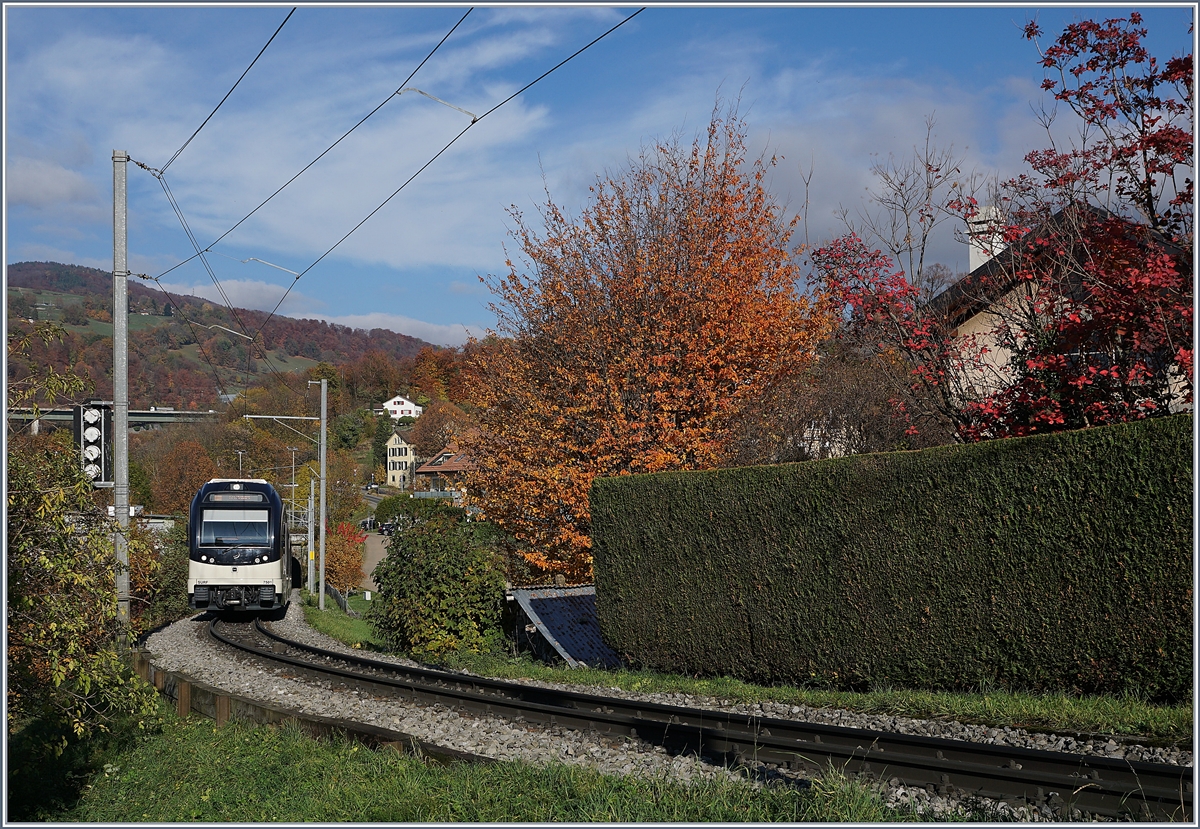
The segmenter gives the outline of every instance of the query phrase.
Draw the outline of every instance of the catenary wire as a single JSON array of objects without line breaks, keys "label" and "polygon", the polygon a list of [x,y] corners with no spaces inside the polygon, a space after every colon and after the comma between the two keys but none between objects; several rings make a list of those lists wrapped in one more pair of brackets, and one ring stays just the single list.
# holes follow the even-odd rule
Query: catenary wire
[{"label": "catenary wire", "polygon": [[210,120],[232,93],[266,50],[296,10],[294,6],[285,18],[250,64],[205,120],[163,166],[160,172],[165,172]]},{"label": "catenary wire", "polygon": [[[438,50],[461,24],[462,24],[473,9],[469,7],[467,11],[441,39],[401,84],[397,91],[392,93],[371,111],[327,148],[292,177],[267,198],[204,249],[201,249],[194,235],[191,231],[182,212],[170,191],[163,173],[167,165],[161,170],[157,170],[139,162],[134,162],[156,177],[159,181],[173,209],[181,223],[196,253],[155,277],[154,281],[161,287],[160,279],[175,269],[197,258],[200,259],[206,271],[216,286],[232,316],[237,322],[238,326],[242,329],[241,333],[246,334],[246,327],[236,313],[229,299],[204,255],[209,250],[222,239],[238,227],[311,167],[368,119],[376,113],[403,89],[407,84]],[[293,388],[276,368],[266,353],[265,347],[260,346],[264,360],[271,371],[282,384],[295,395],[300,396],[300,393]],[[282,300],[275,307],[264,323],[258,329],[251,340],[252,344],[256,342],[259,334],[277,311],[281,304]],[[168,163],[168,165],[182,152],[183,146]],[[248,390],[249,373],[247,370],[247,381],[246,390]],[[285,24],[292,14],[290,13],[283,23]],[[285,293],[284,298],[290,293],[290,289]],[[184,148],[189,143],[185,142]],[[225,393],[223,387],[221,393]],[[279,29],[274,33],[278,34]],[[275,35],[271,35],[273,40]],[[279,26],[280,30],[283,24]],[[250,67],[246,69],[247,73]]]},{"label": "catenary wire", "polygon": [[476,118],[406,180],[388,197],[295,278],[268,317],[256,331],[255,336],[269,323],[301,277],[318,264],[394,198],[412,181],[463,136],[468,131],[482,120],[585,51],[644,11],[646,7],[642,7],[542,74],[486,111]]},{"label": "catenary wire", "polygon": [[[246,380],[243,393],[249,390],[249,359],[253,357],[253,351],[257,341],[247,333],[248,327],[240,317],[200,247],[197,240],[170,189],[164,174],[160,171],[154,170],[141,162],[130,159],[138,166],[150,172],[159,182],[186,235],[196,251],[206,271],[215,285],[241,334],[251,340],[251,346],[247,349],[248,357]],[[259,349],[263,360],[273,375],[294,394],[300,395],[287,381],[274,365],[266,351],[265,345],[259,344]],[[156,282],[162,277],[156,277]]]},{"label": "catenary wire", "polygon": [[[251,217],[346,138],[367,120],[374,115],[396,96],[464,21],[474,8],[472,6],[453,26],[400,85],[395,92],[391,93],[371,111],[270,195],[207,246],[204,250],[209,250]],[[199,252],[163,272],[160,277],[198,257]]]},{"label": "catenary wire", "polygon": [[160,282],[160,277],[149,277],[139,274],[134,275],[149,279],[154,282],[172,305],[179,310],[179,315],[188,326],[197,344],[197,349],[212,373],[219,392],[223,395],[227,394],[226,390],[215,367],[206,352],[191,320],[183,313],[181,305]]}]

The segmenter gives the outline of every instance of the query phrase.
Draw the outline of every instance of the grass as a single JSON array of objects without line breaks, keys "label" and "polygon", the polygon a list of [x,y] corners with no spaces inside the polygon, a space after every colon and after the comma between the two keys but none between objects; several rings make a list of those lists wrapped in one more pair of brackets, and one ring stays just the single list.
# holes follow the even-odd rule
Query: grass
[{"label": "grass", "polygon": [[302,589],[301,593],[306,621],[313,628],[352,647],[370,651],[382,652],[388,650],[387,644],[375,632],[365,617],[370,604],[359,593],[348,597],[348,606],[364,618],[354,618],[342,612],[335,601],[330,597],[326,596],[326,608],[323,613],[316,605],[316,596]]},{"label": "grass", "polygon": [[[1134,737],[1152,744],[1190,744],[1193,733],[1193,705],[1157,704],[1133,697],[1089,696],[1049,693],[1040,694],[993,690],[971,693],[894,689],[852,692],[777,686],[761,686],[726,677],[703,678],[627,670],[576,669],[545,665],[523,655],[457,653],[442,660],[442,667],[503,679],[531,679],[593,687],[652,693],[682,693],[748,704],[772,702],[813,707],[830,707],[875,714],[930,719],[950,719],[994,727],[1015,727],[1045,731],[1104,734]],[[329,601],[325,614],[306,606],[306,618],[313,627],[341,641],[380,651],[388,649],[364,620],[351,620]],[[354,596],[350,606],[362,613],[367,603]]]},{"label": "grass", "polygon": [[430,765],[390,750],[374,751],[344,739],[313,740],[293,727],[256,726],[232,722],[221,728],[197,717],[182,720],[169,715],[161,733],[125,747],[97,769],[75,803],[43,817],[58,821],[109,822],[261,822],[276,821],[421,822],[548,821],[665,822],[735,821],[740,822],[879,822],[923,819],[914,812],[889,809],[870,789],[834,773],[810,787],[757,787],[741,782],[682,784],[661,779],[605,776],[590,770],[555,763],[541,767],[520,763]]}]

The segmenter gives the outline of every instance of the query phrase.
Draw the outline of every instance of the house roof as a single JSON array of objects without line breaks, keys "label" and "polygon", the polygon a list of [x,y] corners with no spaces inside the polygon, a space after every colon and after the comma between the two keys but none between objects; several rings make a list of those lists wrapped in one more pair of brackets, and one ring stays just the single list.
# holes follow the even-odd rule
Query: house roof
[{"label": "house roof", "polygon": [[[955,328],[981,312],[1013,288],[1018,278],[1013,265],[1019,251],[1023,250],[1028,242],[1049,227],[1063,223],[1065,210],[1059,210],[1041,225],[1033,229],[937,295],[930,301],[929,309],[944,319],[949,327]],[[1177,256],[1184,252],[1160,234],[1151,230],[1156,241]],[[1083,207],[1100,219],[1120,218],[1108,210],[1090,205]]]},{"label": "house roof", "polygon": [[399,438],[409,445],[414,445],[414,442],[411,438],[411,427],[407,428],[394,428],[391,436],[389,440],[393,437]]},{"label": "house roof", "polygon": [[431,459],[417,469],[415,474],[439,474],[446,475],[470,471],[474,468],[473,462],[465,452],[459,452],[454,444],[449,444],[440,451]]}]

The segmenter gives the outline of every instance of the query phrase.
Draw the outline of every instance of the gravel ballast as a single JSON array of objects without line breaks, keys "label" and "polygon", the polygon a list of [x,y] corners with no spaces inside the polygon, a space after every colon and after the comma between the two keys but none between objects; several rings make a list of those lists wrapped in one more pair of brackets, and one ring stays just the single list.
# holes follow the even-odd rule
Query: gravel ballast
[{"label": "gravel ballast", "polygon": [[[635,739],[600,737],[553,726],[509,722],[497,717],[472,715],[395,699],[375,699],[359,691],[336,689],[327,681],[316,682],[287,675],[207,639],[206,623],[193,618],[174,623],[148,637],[145,645],[156,668],[178,672],[229,693],[304,713],[349,720],[407,733],[427,742],[488,757],[540,764],[555,762],[592,768],[604,774],[650,776],[686,782],[696,779],[745,779],[742,775],[691,756],[674,756],[663,749]],[[680,694],[647,694],[609,688],[592,691],[625,698],[850,727],[1047,750],[1192,766],[1192,753],[1177,749],[1124,744],[1104,738],[1076,738],[937,720],[927,720],[773,703],[746,705]],[[357,656],[363,654],[312,629],[306,622],[298,598],[295,594],[284,618],[269,624],[277,634],[299,642]],[[923,811],[942,813],[958,807],[953,798],[936,795],[924,789],[881,783],[878,787],[883,798],[892,805],[910,804]],[[798,773],[761,766],[750,775],[761,780],[802,777]],[[1030,820],[1046,819],[1051,815],[1021,808],[1014,817]],[[414,667],[412,660],[371,653],[370,658]],[[548,687],[578,688],[524,679],[526,684]]]}]

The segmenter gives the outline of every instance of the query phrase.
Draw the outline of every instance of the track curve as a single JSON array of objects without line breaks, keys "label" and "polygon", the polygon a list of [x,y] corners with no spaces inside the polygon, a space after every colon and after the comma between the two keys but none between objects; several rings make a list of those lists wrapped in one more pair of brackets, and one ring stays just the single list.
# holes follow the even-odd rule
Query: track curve
[{"label": "track curve", "polygon": [[813,771],[829,766],[948,794],[984,797],[1015,806],[1048,807],[1065,816],[1074,812],[1114,818],[1189,820],[1193,817],[1193,769],[1186,767],[865,730],[645,702],[405,666],[330,651],[281,637],[256,620],[253,641],[212,621],[209,634],[229,647],[376,694],[523,722],[558,725],[586,732],[637,737],[678,752],[694,752],[721,764],[774,763],[783,768]]}]

